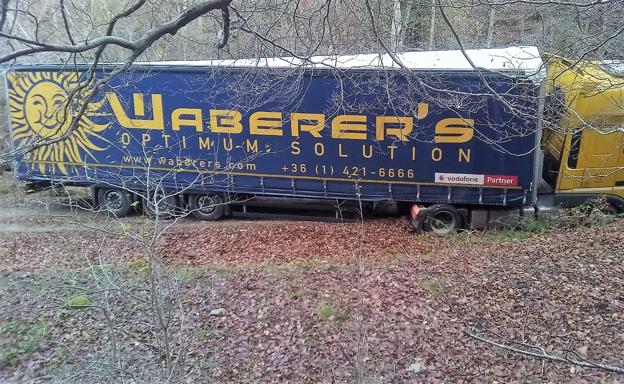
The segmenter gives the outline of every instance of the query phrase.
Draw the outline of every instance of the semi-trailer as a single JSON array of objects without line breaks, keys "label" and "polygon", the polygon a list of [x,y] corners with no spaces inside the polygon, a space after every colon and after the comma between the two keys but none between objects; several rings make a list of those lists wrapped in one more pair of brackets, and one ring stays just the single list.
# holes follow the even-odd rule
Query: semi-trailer
[{"label": "semi-trailer", "polygon": [[[542,200],[550,204],[573,203],[604,195],[617,210],[623,207],[619,183],[624,183],[624,173],[609,174],[605,188],[584,183],[586,173],[601,178],[603,152],[598,152],[600,137],[583,129],[583,113],[576,110],[585,98],[590,104],[603,97],[586,84],[578,85],[580,74],[572,78],[566,65],[546,65],[536,47],[511,47],[500,49],[311,57],[307,59],[287,58],[140,63],[108,80],[86,104],[83,97],[95,80],[109,76],[116,66],[36,65],[14,65],[5,71],[16,175],[31,192],[59,184],[91,187],[97,205],[117,216],[127,215],[138,200],[147,209],[157,213],[176,208],[204,220],[217,220],[228,214],[230,205],[265,199],[296,201],[304,207],[318,201],[354,202],[367,207],[389,202],[407,208],[416,228],[443,233],[465,227],[482,228],[505,214],[533,215]],[[562,125],[547,131],[545,115],[554,116]],[[620,110],[606,122],[614,125],[622,115]],[[544,111],[544,104],[563,106]],[[613,133],[605,139],[614,148]],[[622,163],[621,147],[615,157]]]}]

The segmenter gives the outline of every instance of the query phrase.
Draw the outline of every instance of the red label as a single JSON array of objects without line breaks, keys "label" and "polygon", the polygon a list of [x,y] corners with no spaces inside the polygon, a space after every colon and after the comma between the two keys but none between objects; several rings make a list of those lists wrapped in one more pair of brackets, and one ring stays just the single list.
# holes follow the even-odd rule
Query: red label
[{"label": "red label", "polygon": [[518,176],[494,175],[485,175],[484,181],[484,185],[489,186],[508,186],[513,187],[518,185]]}]

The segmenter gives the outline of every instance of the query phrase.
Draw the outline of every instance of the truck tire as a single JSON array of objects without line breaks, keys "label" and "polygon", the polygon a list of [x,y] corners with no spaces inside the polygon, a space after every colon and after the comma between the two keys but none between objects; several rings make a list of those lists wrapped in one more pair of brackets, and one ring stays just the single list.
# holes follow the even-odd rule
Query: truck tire
[{"label": "truck tire", "polygon": [[193,216],[199,220],[212,221],[219,220],[224,216],[225,210],[225,205],[222,197],[217,194],[191,194],[189,197],[189,208]]},{"label": "truck tire", "polygon": [[436,204],[429,207],[423,225],[425,231],[434,233],[440,235],[447,235],[455,232],[464,227],[462,214],[454,206],[447,204]]},{"label": "truck tire", "polygon": [[127,215],[131,209],[132,205],[130,194],[124,190],[116,188],[100,188],[97,193],[97,201],[101,209],[105,210],[108,213],[116,217],[123,217]]},{"label": "truck tire", "polygon": [[[152,192],[147,194],[148,198],[143,198],[143,209],[145,214],[152,217],[157,217],[163,219],[172,219],[178,216],[181,216],[180,207],[177,195],[163,195],[164,191],[159,191],[157,192]],[[157,201],[158,207],[155,206]]]}]

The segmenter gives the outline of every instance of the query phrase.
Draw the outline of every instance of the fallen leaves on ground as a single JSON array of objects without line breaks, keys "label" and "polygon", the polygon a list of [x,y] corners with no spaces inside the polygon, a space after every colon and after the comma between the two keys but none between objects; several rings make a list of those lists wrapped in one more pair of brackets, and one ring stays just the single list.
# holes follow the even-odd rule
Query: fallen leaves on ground
[{"label": "fallen leaves on ground", "polygon": [[415,236],[405,218],[394,219],[374,219],[358,223],[294,222],[242,222],[237,225],[225,225],[215,226],[205,223],[197,222],[178,227],[166,234],[159,247],[159,251],[173,262],[186,262],[194,264],[219,263],[230,263],[245,264],[263,262],[288,262],[297,260],[332,261],[360,258],[385,257],[389,255],[410,253],[419,254],[431,252],[442,239],[431,236]]},{"label": "fallen leaves on ground", "polygon": [[[519,238],[510,233],[469,233],[445,238],[411,233],[404,219],[379,219],[356,223],[280,222],[227,222],[216,224],[189,221],[173,228],[159,241],[158,249],[173,270],[190,267],[179,287],[185,317],[175,319],[188,352],[183,374],[195,381],[232,382],[443,383],[519,382],[618,383],[623,378],[597,370],[548,363],[503,351],[471,339],[462,332],[467,329],[498,338],[540,345],[559,353],[569,349],[590,360],[621,365],[624,360],[624,266],[624,221],[593,227],[550,231]],[[70,278],[54,271],[55,266],[83,268],[99,249],[107,261],[123,266],[142,255],[127,239],[111,239],[101,248],[101,235],[83,231],[78,234],[1,234],[0,241],[3,270],[0,296],[8,298],[0,304],[0,320],[44,321],[51,329],[39,353],[30,353],[19,364],[0,367],[0,377],[14,377],[19,370],[32,372],[31,378],[48,371],[41,361],[55,361],[60,342],[73,352],[51,372],[58,376],[75,374],[73,367],[82,367],[80,356],[107,360],[110,350],[101,312],[66,309],[67,297],[85,293],[76,288],[91,284],[89,277]],[[149,313],[119,295],[114,312],[124,335],[118,341],[128,368],[143,374],[160,361],[154,356]],[[128,280],[127,276],[117,282],[135,281],[127,287],[139,296],[147,294],[146,280]],[[98,305],[98,296],[88,297]]]}]

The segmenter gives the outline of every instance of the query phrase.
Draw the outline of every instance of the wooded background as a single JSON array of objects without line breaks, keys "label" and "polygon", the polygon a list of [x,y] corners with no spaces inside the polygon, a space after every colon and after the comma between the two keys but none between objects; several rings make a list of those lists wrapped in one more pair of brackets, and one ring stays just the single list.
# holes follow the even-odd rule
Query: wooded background
[{"label": "wooded background", "polygon": [[[382,0],[235,0],[220,2],[229,6],[230,32],[226,47],[219,49],[218,43],[223,32],[224,19],[220,11],[209,12],[201,15],[173,35],[165,35],[153,43],[137,60],[144,61],[265,57],[298,55],[302,56],[358,53],[382,51],[384,43],[391,50],[457,49],[460,41],[465,49],[518,45],[536,45],[545,53],[559,54],[570,58],[619,59],[624,58],[624,6],[622,1],[512,0],[485,1],[443,0],[404,1]],[[104,35],[114,17],[141,3],[135,12],[116,21],[112,35],[131,39],[136,39],[196,5],[211,1],[150,0],[137,2],[108,0],[95,1],[79,0],[3,0],[4,22],[0,54],[5,54],[28,45],[16,40],[15,36],[49,44],[79,44]],[[66,61],[91,62],[96,52],[92,50],[71,56],[64,52],[44,52],[37,55],[20,57],[19,62],[56,63]],[[128,50],[109,44],[103,52],[102,61],[117,62],[127,60]],[[457,32],[455,37],[450,26]]]},{"label": "wooded background", "polygon": [[[13,63],[52,63],[70,66],[82,64],[94,65],[105,62],[120,64],[114,70],[85,89],[76,90],[70,97],[78,96],[85,108],[101,87],[136,61],[230,59],[293,56],[303,59],[316,55],[335,55],[365,53],[384,53],[423,50],[469,49],[518,45],[535,45],[547,57],[553,55],[567,57],[574,66],[579,60],[621,60],[624,56],[624,0],[481,0],[465,1],[431,0],[415,1],[383,0],[211,0],[182,1],[146,0],[122,1],[106,0],[0,0],[0,65],[9,66]],[[8,147],[6,122],[0,121],[0,146]],[[84,108],[78,108],[77,113],[81,115]]]}]

